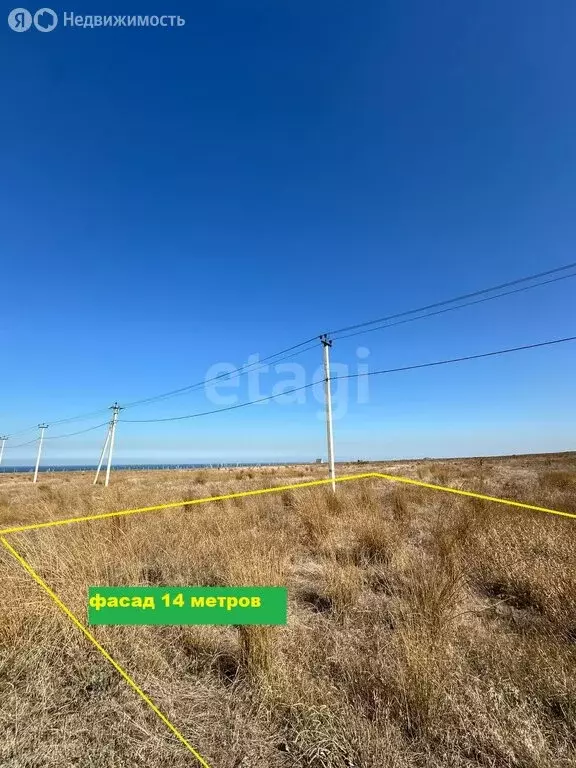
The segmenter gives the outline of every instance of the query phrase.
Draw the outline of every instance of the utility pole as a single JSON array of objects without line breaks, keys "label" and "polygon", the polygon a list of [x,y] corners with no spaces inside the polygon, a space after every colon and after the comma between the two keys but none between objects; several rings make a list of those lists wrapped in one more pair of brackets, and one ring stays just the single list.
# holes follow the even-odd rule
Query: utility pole
[{"label": "utility pole", "polygon": [[110,474],[116,427],[119,412],[121,409],[117,402],[111,407],[113,412],[110,428],[110,433],[109,448],[105,481],[106,488],[109,484]]},{"label": "utility pole", "polygon": [[105,442],[102,449],[94,481],[93,480],[93,485],[97,485],[99,475],[103,462],[104,458],[109,442],[111,430],[111,422],[108,426]]},{"label": "utility pole", "polygon": [[34,474],[33,483],[37,482],[42,447],[44,436],[44,431],[48,428],[49,424],[39,424],[38,427],[40,431],[36,464]]},{"label": "utility pole", "polygon": [[329,351],[332,346],[332,341],[328,339],[328,335],[324,334],[320,338],[323,348],[323,357],[325,380],[326,430],[327,428],[327,446],[329,469],[329,475],[332,481],[332,491],[336,492],[334,453],[334,447],[332,417],[332,406]]},{"label": "utility pole", "polygon": [[8,438],[7,436],[1,436],[0,439],[0,463],[1,465],[4,450],[6,442]]}]

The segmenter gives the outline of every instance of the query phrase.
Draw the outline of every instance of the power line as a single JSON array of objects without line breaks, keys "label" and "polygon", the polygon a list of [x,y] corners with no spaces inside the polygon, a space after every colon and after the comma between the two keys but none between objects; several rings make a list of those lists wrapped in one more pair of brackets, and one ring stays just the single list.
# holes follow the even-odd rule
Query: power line
[{"label": "power line", "polygon": [[39,438],[34,438],[33,440],[23,443],[16,445],[11,445],[7,443],[6,448],[6,450],[11,449],[19,448],[36,443],[37,443],[38,439]]},{"label": "power line", "polygon": [[[317,336],[275,353],[260,360],[246,365],[233,372],[226,373],[174,390],[141,400],[130,402],[124,408],[131,408],[136,406],[158,401],[201,388],[206,384],[218,380],[239,376],[262,368],[268,362],[282,355],[279,359],[274,360],[274,365],[304,353],[316,346],[317,342]],[[110,410],[106,408],[93,412],[50,422],[51,426],[85,419],[106,413]],[[11,438],[38,428],[36,424],[22,430],[6,435]],[[33,440],[10,448],[22,447],[36,442],[37,438]],[[47,437],[44,439],[60,439],[57,437]],[[83,430],[80,432],[71,434],[80,434],[85,431],[91,430]],[[293,354],[283,354],[289,352]]]},{"label": "power line", "polygon": [[[371,328],[366,328],[340,335],[332,336],[335,340],[340,340],[384,329],[398,325],[417,321],[463,308],[469,306],[482,303],[510,295],[522,292],[551,283],[571,278],[576,276],[576,272],[574,273],[554,278],[531,285],[518,288],[495,295],[473,300],[453,307],[447,307],[415,317],[406,317],[395,322],[390,322]],[[401,316],[402,315],[396,315],[389,318]],[[411,314],[409,312],[400,314]]]},{"label": "power line", "polygon": [[[94,416],[106,413],[108,409],[101,409],[99,410],[88,413],[49,422],[51,426],[78,421],[94,417]],[[14,437],[18,435],[23,434],[37,428],[37,424],[7,435],[10,437]]]},{"label": "power line", "polygon": [[[495,286],[416,309],[406,311],[375,320],[339,329],[328,334],[331,338],[343,339],[388,327],[426,318],[435,315],[460,309],[467,306],[492,300],[576,276],[576,272],[569,275],[564,275],[534,284],[462,304],[455,307],[450,307],[418,317],[405,319],[395,323],[390,323],[373,328],[367,328],[367,326],[407,316],[492,292],[540,278],[576,267],[576,262],[544,272],[522,278]],[[314,337],[267,357],[260,361],[244,366],[236,371],[219,375],[196,383],[149,398],[129,403],[124,407],[128,408],[159,401],[170,397],[202,388],[206,384],[218,380],[236,377],[260,368],[268,361],[293,350],[298,349],[297,353],[275,360],[275,364],[305,352],[314,347],[318,337]],[[342,335],[346,331],[357,331]],[[307,349],[299,349],[306,345]]]},{"label": "power line", "polygon": [[[475,304],[492,300],[576,276],[576,273],[561,276],[505,292],[467,302],[466,300],[524,283],[532,281],[576,267],[576,262],[550,270],[488,288],[392,315],[337,329],[330,332],[330,336],[339,340],[400,324],[428,318],[435,315],[457,310]],[[237,377],[262,368],[268,362],[274,360],[275,364],[309,351],[317,342],[317,337],[313,337],[266,357],[259,361],[245,365],[235,371],[223,374],[147,398],[126,403],[125,409],[159,401],[204,387],[207,383]],[[106,413],[108,409],[101,409],[84,414],[52,421],[52,425],[69,423],[86,419]],[[36,424],[8,435],[11,438],[35,429]],[[452,307],[446,306],[461,301],[466,302]],[[36,440],[32,440],[21,445],[28,445]],[[427,312],[440,307],[445,307],[436,311]],[[410,315],[420,315],[414,318]],[[398,322],[388,322],[395,319]]]},{"label": "power line", "polygon": [[417,308],[357,324],[344,327],[330,331],[328,335],[333,337],[337,334],[355,330],[379,323],[415,314],[450,304],[497,291],[554,274],[571,269],[576,267],[576,262],[550,270],[524,277],[495,286],[470,293],[461,295],[456,297]]},{"label": "power line", "polygon": [[321,380],[298,387],[276,395],[272,395],[248,402],[209,411],[202,412],[181,416],[156,419],[136,420],[122,419],[118,420],[122,423],[147,423],[168,422],[189,419],[237,409],[268,401],[303,390],[307,389],[323,381]]},{"label": "power line", "polygon": [[[269,361],[283,354],[278,360],[274,360],[274,364],[276,364],[304,353],[308,351],[317,345],[318,341],[317,337],[313,337],[262,359],[246,365],[234,371],[221,374],[217,376],[199,381],[193,384],[148,398],[127,403],[124,407],[126,409],[154,402],[185,393],[190,392],[203,387],[207,384],[218,380],[240,376],[263,367]],[[284,353],[292,352],[292,354],[284,354]],[[314,342],[313,346],[310,342]],[[305,345],[306,349],[302,349]],[[299,350],[295,352],[291,351]]]},{"label": "power line", "polygon": [[[100,428],[107,425],[108,421],[95,426],[75,432],[62,435],[49,436],[44,438],[44,441],[51,440],[57,440],[66,438],[71,437],[89,432]],[[38,438],[33,439],[33,440],[23,443],[11,446],[7,444],[7,448],[14,449],[23,447],[37,442]]]},{"label": "power line", "polygon": [[472,355],[432,362],[376,371],[353,374],[342,375],[334,378],[339,379],[344,379],[359,378],[365,376],[371,376],[438,366],[472,360],[496,356],[524,350],[533,349],[572,341],[576,341],[576,336],[564,338],[499,350],[491,352]]},{"label": "power line", "polygon": [[[502,355],[510,353],[558,344],[576,340],[576,336],[563,338],[484,353],[425,363],[384,370],[331,377],[330,381],[336,381],[340,379],[347,379],[386,374],[397,372],[444,365],[466,361]],[[255,400],[218,409],[180,416],[155,419],[137,420],[123,419],[119,421],[126,423],[155,423],[185,420],[233,410],[276,399],[280,397],[304,390],[319,384],[323,383],[323,379],[299,387],[291,389],[277,395],[273,395]]]},{"label": "power line", "polygon": [[89,428],[78,431],[72,433],[68,433],[64,435],[59,435],[46,437],[45,440],[55,440],[62,439],[74,436],[81,435],[108,425],[109,421],[107,421]]},{"label": "power line", "polygon": [[67,423],[80,420],[84,420],[102,414],[107,413],[109,409],[104,408],[88,413],[73,417],[66,418],[50,422],[51,426]]}]

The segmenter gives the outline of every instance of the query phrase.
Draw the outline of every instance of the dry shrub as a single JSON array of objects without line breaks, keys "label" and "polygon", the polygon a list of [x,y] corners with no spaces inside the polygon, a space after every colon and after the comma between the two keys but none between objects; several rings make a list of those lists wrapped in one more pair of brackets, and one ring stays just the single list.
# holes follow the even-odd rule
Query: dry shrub
[{"label": "dry shrub", "polygon": [[213,485],[209,491],[209,496],[214,499],[211,503],[219,507],[225,507],[227,501],[226,499],[218,498],[219,497],[226,495],[219,486]]},{"label": "dry shrub", "polygon": [[345,498],[342,492],[334,491],[331,489],[323,489],[324,502],[330,515],[336,517],[342,514],[346,508]]},{"label": "dry shrub", "polygon": [[396,674],[398,696],[406,721],[407,731],[411,734],[426,733],[436,726],[437,722],[442,718],[451,677],[450,659],[451,655],[450,648],[456,625],[463,603],[461,573],[452,557],[441,558],[437,557],[413,562],[404,574],[404,583],[401,598],[393,612],[395,630]]},{"label": "dry shrub", "polygon": [[377,493],[375,491],[374,483],[371,481],[362,480],[359,487],[357,486],[354,493],[355,501],[355,506],[360,514],[372,512],[378,510],[380,506]]},{"label": "dry shrub", "polygon": [[410,516],[409,505],[405,494],[400,489],[396,488],[393,491],[391,501],[391,510],[393,519],[400,524],[404,524],[408,522]]},{"label": "dry shrub", "polygon": [[200,470],[194,474],[194,482],[198,485],[203,485],[207,483],[210,475],[207,470]]},{"label": "dry shrub", "polygon": [[283,491],[281,494],[281,500],[282,504],[286,510],[290,511],[294,511],[297,506],[297,499],[296,495],[294,491]]},{"label": "dry shrub", "polygon": [[241,510],[246,508],[246,498],[241,496],[234,496],[231,500],[232,505],[236,508]]},{"label": "dry shrub", "polygon": [[576,473],[567,471],[548,471],[540,474],[539,478],[541,486],[548,490],[573,491],[576,490]]},{"label": "dry shrub", "polygon": [[450,475],[448,469],[441,466],[434,469],[432,475],[432,482],[436,484],[445,486],[449,484],[450,480]]},{"label": "dry shrub", "polygon": [[354,518],[354,524],[355,540],[353,545],[352,558],[357,564],[365,567],[380,564],[389,565],[400,546],[403,532],[397,522],[388,518],[382,510],[364,507],[358,510],[358,516]]},{"label": "dry shrub", "polygon": [[510,610],[500,609],[499,614],[509,617],[518,627],[557,633],[562,636],[571,637],[576,629],[576,575],[572,564],[576,561],[576,541],[570,521],[550,517],[546,518],[546,525],[542,525],[542,518],[523,513],[511,513],[501,519],[499,528],[489,527],[480,531],[474,538],[469,555],[470,571],[480,593],[506,606]]},{"label": "dry shrub", "polygon": [[335,616],[340,619],[349,614],[350,610],[355,608],[366,582],[366,572],[353,563],[340,564],[334,555],[327,563],[324,570],[324,578],[325,586],[324,593]]},{"label": "dry shrub", "polygon": [[118,516],[112,518],[108,521],[112,537],[122,536],[126,534],[129,524],[126,516]]},{"label": "dry shrub", "polygon": [[9,496],[4,493],[0,493],[0,520],[4,520],[6,514],[10,511]]},{"label": "dry shrub", "polygon": [[362,525],[358,527],[354,552],[354,558],[357,563],[365,567],[376,564],[390,565],[399,541],[396,533],[389,525],[384,525],[382,520],[375,518],[364,520]]},{"label": "dry shrub", "polygon": [[430,470],[429,466],[422,462],[417,465],[416,471],[416,475],[419,480],[424,480],[430,476]]},{"label": "dry shrub", "polygon": [[240,667],[246,674],[253,684],[266,683],[273,674],[275,666],[278,662],[278,656],[276,638],[278,631],[277,627],[263,626],[246,626],[238,626],[239,650],[239,661]]},{"label": "dry shrub", "polygon": [[402,602],[397,613],[403,627],[415,627],[434,644],[443,637],[444,630],[451,624],[462,604],[463,576],[456,561],[451,557],[431,557],[421,559],[409,566],[403,574],[404,583],[402,591]]},{"label": "dry shrub", "polygon": [[332,527],[331,514],[327,504],[327,496],[312,492],[308,492],[298,498],[297,507],[298,519],[302,528],[302,541],[314,551],[321,549],[325,545],[328,534]]},{"label": "dry shrub", "polygon": [[463,500],[448,499],[442,501],[438,508],[436,516],[431,522],[430,527],[429,544],[431,552],[441,560],[459,557],[477,533],[483,528],[490,514],[489,508],[485,505],[490,504],[477,499]]},{"label": "dry shrub", "polygon": [[[285,543],[280,540],[276,542],[264,541],[253,532],[238,533],[236,540],[229,542],[230,548],[225,568],[227,581],[230,586],[281,586],[285,584],[287,563]],[[264,684],[274,673],[274,669],[280,662],[277,638],[281,628],[266,626],[239,626],[238,631],[240,668],[254,684]]]}]

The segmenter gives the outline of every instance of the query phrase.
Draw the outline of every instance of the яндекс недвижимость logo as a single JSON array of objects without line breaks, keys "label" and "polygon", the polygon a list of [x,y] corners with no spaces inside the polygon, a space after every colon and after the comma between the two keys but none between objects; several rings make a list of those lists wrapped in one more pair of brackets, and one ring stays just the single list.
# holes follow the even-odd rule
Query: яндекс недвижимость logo
[{"label": "\u044f\u043d\u0434\u0435\u043a\u0441 \u043d\u0435\u0434\u0432\u0438\u0436\u0438\u043c\u043e\u0441\u0442\u044c logo", "polygon": [[49,8],[42,8],[36,11],[33,16],[30,11],[24,8],[15,8],[8,14],[8,24],[13,31],[18,32],[24,32],[30,29],[33,23],[38,31],[45,32],[50,32],[58,25],[58,17],[56,12]]},{"label": "\u044f\u043d\u0434\u0435\u043a\u0441 \u043d\u0435\u0434\u0432\u0438\u0436\u0438\u043c\u043e\u0441\u0442\u044c logo", "polygon": [[16,32],[26,32],[34,26],[38,32],[51,32],[60,24],[62,28],[81,29],[135,28],[147,30],[151,28],[162,28],[183,29],[186,24],[186,19],[178,14],[88,14],[78,14],[74,12],[61,10],[59,14],[51,8],[42,7],[34,13],[25,8],[15,8],[10,11],[7,19],[9,27]]}]

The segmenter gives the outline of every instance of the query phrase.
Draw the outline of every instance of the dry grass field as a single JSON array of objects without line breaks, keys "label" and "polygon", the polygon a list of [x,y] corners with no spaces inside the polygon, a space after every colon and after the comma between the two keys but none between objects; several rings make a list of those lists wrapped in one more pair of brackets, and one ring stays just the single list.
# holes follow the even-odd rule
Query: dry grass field
[{"label": "dry grass field", "polygon": [[[576,521],[370,478],[339,486],[335,496],[324,486],[11,535],[10,540],[70,608],[85,621],[88,584],[289,585],[288,627],[95,627],[94,635],[129,672],[214,768],[354,768],[471,767],[565,768],[576,765]],[[0,764],[6,768],[182,768],[196,761],[5,550],[0,552]],[[86,474],[44,474],[35,487],[28,476],[0,475],[0,526],[130,508],[313,479],[325,473],[325,466],[280,468],[116,473],[110,488],[94,487]],[[566,455],[342,466],[339,473],[385,471],[576,513],[576,455]]]}]

